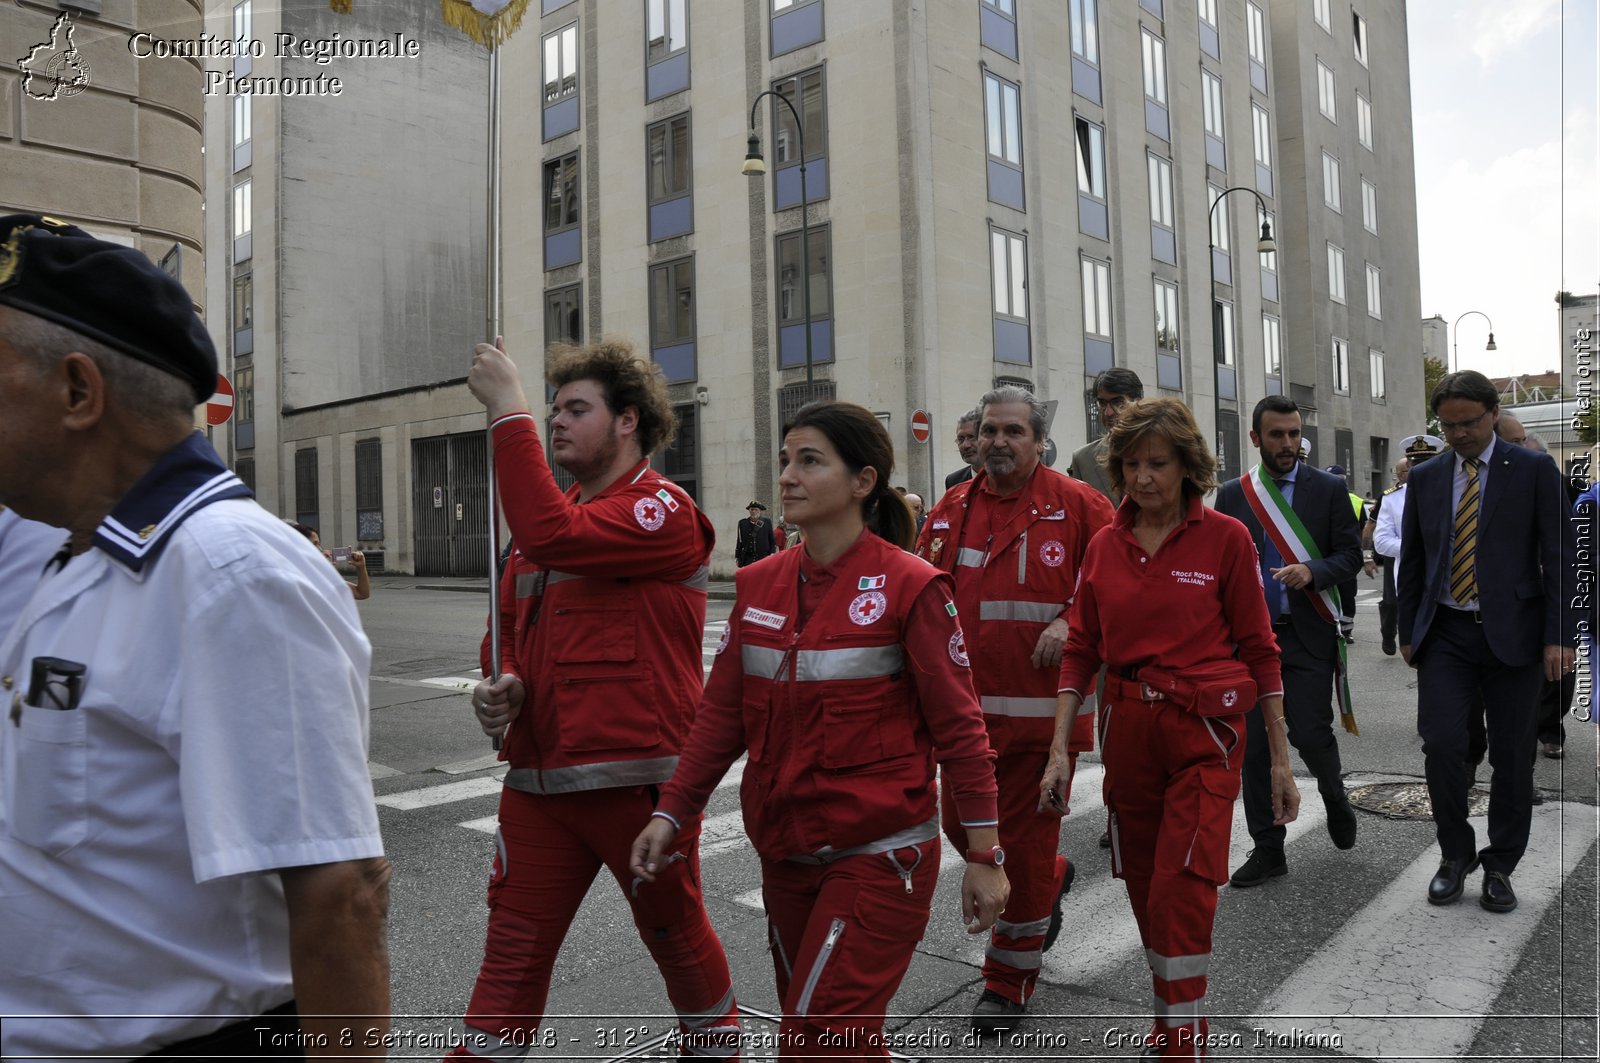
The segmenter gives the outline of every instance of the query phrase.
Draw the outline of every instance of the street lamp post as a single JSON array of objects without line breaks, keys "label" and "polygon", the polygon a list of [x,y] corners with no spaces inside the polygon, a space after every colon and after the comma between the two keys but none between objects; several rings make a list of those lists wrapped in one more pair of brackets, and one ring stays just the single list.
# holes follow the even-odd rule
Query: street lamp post
[{"label": "street lamp post", "polygon": [[1208,212],[1208,264],[1211,285],[1209,295],[1212,322],[1214,366],[1213,371],[1214,411],[1214,422],[1218,432],[1219,464],[1224,452],[1220,421],[1221,407],[1220,389],[1217,385],[1215,363],[1215,357],[1220,345],[1215,293],[1216,278],[1215,267],[1214,219],[1217,206],[1223,202],[1229,194],[1242,191],[1250,193],[1257,201],[1262,213],[1262,225],[1257,247],[1258,253],[1276,252],[1276,246],[1267,217],[1268,212],[1264,200],[1256,190],[1247,186],[1233,186],[1221,191],[1211,205]]},{"label": "street lamp post", "polygon": [[[813,367],[811,304],[811,287],[809,273],[809,226],[806,175],[806,159],[803,122],[792,101],[781,93],[768,89],[758,94],[752,102],[748,148],[742,170],[746,176],[759,177],[767,173],[756,125],[756,115],[760,102],[764,97],[772,96],[784,103],[794,117],[798,139],[801,204],[802,215],[800,280],[802,288],[802,310],[804,318],[804,340],[807,398],[809,402],[814,379]],[[780,369],[782,360],[780,331]]]},{"label": "street lamp post", "polygon": [[1475,310],[1470,310],[1458,316],[1451,328],[1452,342],[1450,371],[1455,372],[1459,368],[1458,353],[1459,334],[1458,330],[1460,321],[1464,318],[1475,314],[1484,318],[1489,328],[1488,339],[1484,350],[1489,351],[1498,350],[1494,338],[1492,320],[1485,313]]}]

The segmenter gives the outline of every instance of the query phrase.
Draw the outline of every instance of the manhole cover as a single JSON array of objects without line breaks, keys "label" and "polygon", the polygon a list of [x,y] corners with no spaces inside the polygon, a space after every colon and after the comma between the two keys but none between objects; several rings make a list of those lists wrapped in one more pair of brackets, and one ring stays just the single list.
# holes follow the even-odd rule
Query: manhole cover
[{"label": "manhole cover", "polygon": [[[1426,783],[1380,783],[1361,786],[1348,791],[1349,800],[1357,807],[1393,819],[1432,819],[1432,811]],[[1486,790],[1474,787],[1468,794],[1468,814],[1475,817],[1488,815],[1489,794]]]}]

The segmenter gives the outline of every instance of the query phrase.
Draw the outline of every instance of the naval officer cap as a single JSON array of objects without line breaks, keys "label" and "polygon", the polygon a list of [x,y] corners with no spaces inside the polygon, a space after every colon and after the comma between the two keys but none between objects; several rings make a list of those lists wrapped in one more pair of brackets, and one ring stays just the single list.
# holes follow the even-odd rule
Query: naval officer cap
[{"label": "naval officer cap", "polygon": [[1439,437],[1428,434],[1416,434],[1404,438],[1401,443],[1406,455],[1413,463],[1421,461],[1440,453],[1444,448],[1444,441]]},{"label": "naval officer cap", "polygon": [[191,383],[197,405],[206,401],[216,390],[218,368],[215,349],[185,287],[138,250],[96,238],[82,229],[45,215],[16,214],[0,217],[0,303],[48,320]]}]

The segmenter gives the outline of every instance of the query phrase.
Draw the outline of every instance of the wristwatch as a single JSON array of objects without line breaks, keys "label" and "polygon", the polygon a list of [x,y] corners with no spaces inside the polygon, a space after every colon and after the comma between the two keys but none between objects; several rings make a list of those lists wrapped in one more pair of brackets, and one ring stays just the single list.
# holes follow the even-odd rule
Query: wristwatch
[{"label": "wristwatch", "polygon": [[1004,850],[1001,846],[997,845],[989,849],[968,850],[965,855],[967,863],[980,864],[995,867],[1001,867],[1007,858]]}]

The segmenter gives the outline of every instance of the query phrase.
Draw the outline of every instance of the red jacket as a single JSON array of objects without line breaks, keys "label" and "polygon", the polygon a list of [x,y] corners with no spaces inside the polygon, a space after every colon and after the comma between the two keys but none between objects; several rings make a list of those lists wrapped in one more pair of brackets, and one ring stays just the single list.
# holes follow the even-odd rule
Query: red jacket
[{"label": "red jacket", "polygon": [[[1044,628],[1057,617],[1066,617],[1088,541],[1113,518],[1110,503],[1097,491],[1041,464],[1015,497],[1010,521],[990,534],[989,515],[996,502],[985,469],[945,493],[924,523],[916,553],[956,578],[956,602],[964,625],[978,635],[972,648],[974,680],[994,747],[999,754],[1048,748],[1053,733],[1058,675],[1055,668],[1035,668],[1030,659]],[[1080,715],[1070,735],[1070,751],[1093,749],[1092,711]]]},{"label": "red jacket", "polygon": [[750,753],[740,791],[747,833],[763,857],[775,859],[868,846],[898,838],[901,846],[937,836],[936,759],[951,787],[964,823],[973,827],[997,824],[993,762],[967,669],[963,639],[951,602],[948,581],[927,565],[868,531],[829,567],[818,566],[800,548],[769,557],[737,573],[738,598],[678,771],[662,794],[658,809],[680,823],[702,809],[717,781],[744,749]]},{"label": "red jacket", "polygon": [[1083,693],[1091,690],[1102,663],[1118,671],[1151,664],[1180,673],[1195,665],[1237,656],[1249,666],[1261,697],[1282,692],[1278,650],[1262,588],[1260,564],[1250,532],[1236,519],[1207,508],[1197,496],[1189,499],[1186,518],[1151,556],[1135,540],[1130,525],[1137,503],[1124,500],[1113,525],[1095,538],[1084,560],[1082,581],[1073,607],[1071,631],[1060,669],[1059,689]]},{"label": "red jacket", "polygon": [[699,701],[703,678],[702,649],[709,557],[715,537],[712,525],[681,489],[641,463],[586,503],[577,503],[577,486],[562,494],[546,461],[530,415],[504,417],[492,426],[500,499],[517,548],[502,578],[501,669],[524,680],[528,696],[506,735],[502,757],[511,763],[506,785],[536,794],[662,783],[672,774]]}]

